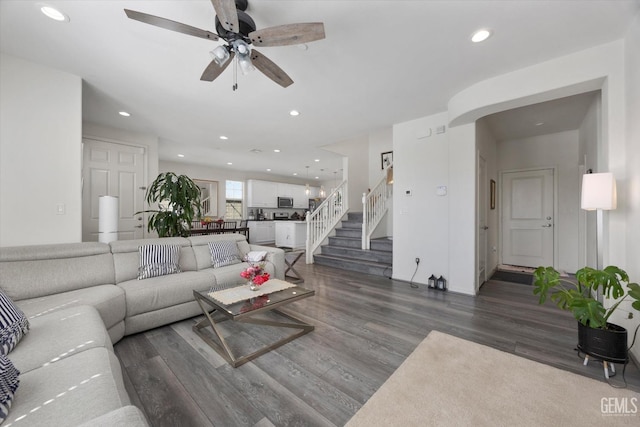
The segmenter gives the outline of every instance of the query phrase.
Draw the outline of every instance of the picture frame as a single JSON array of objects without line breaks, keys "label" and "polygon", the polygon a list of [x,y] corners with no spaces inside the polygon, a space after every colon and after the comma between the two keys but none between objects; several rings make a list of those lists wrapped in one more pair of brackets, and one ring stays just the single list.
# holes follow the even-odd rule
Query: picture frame
[{"label": "picture frame", "polygon": [[490,181],[490,209],[493,210],[496,208],[496,181],[492,179]]},{"label": "picture frame", "polygon": [[387,151],[389,152],[385,152],[381,153],[381,169],[383,170],[387,168],[389,166],[393,164],[393,151]]}]

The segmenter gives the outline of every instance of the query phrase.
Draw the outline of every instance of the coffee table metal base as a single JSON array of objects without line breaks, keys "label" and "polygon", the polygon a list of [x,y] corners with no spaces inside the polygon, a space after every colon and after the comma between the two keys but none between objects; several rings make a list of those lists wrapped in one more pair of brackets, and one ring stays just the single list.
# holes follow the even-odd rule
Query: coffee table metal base
[{"label": "coffee table metal base", "polygon": [[[199,305],[205,316],[205,318],[195,324],[192,328],[194,332],[198,335],[210,346],[216,351],[230,364],[235,368],[287,343],[314,330],[314,326],[306,323],[299,319],[278,309],[274,309],[270,310],[292,321],[290,322],[279,322],[270,320],[247,317],[234,320],[238,322],[285,328],[300,329],[300,331],[269,344],[247,355],[239,356],[235,355],[229,346],[216,325],[221,322],[230,318],[224,318],[217,322],[213,318],[211,314],[217,310],[214,306],[212,311],[208,311],[203,304],[208,301],[195,298]],[[210,335],[202,329],[210,327],[219,343],[212,339]]]}]

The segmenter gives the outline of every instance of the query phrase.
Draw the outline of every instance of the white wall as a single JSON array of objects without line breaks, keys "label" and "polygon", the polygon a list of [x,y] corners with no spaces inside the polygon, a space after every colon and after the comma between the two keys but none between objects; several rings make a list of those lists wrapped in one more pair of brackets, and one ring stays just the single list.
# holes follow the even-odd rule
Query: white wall
[{"label": "white wall", "polygon": [[[598,147],[600,146],[601,134],[600,124],[601,122],[601,105],[600,96],[596,96],[588,109],[582,122],[578,130],[579,134],[579,153],[578,158],[579,164],[583,166],[580,172],[584,173],[590,169],[594,172],[598,172]],[[581,250],[579,257],[580,265],[587,265],[595,268],[597,266],[596,241],[596,211],[590,212],[582,211],[579,216],[580,238],[579,246]]]},{"label": "white wall", "polygon": [[[82,83],[79,77],[4,54],[0,55],[0,246],[77,242],[81,242],[81,145]],[[62,214],[57,213],[58,206],[65,210]]]},{"label": "white wall", "polygon": [[579,154],[578,131],[574,130],[514,140],[502,141],[498,143],[498,171],[519,170],[537,168],[555,168],[557,187],[557,208],[558,216],[554,222],[557,235],[556,248],[558,252],[556,269],[564,270],[573,273],[583,266],[579,263],[579,231],[578,220],[580,208],[580,181],[581,175],[578,168]]},{"label": "white wall", "polygon": [[[369,136],[369,184],[368,188],[373,188],[383,177],[386,178],[386,175],[381,168],[381,153],[393,151],[393,127],[386,128],[371,132]],[[391,203],[388,212],[372,235],[372,238],[393,236],[393,204]]]},{"label": "white wall", "polygon": [[[634,23],[628,32],[625,41],[625,68],[626,82],[625,86],[627,115],[626,128],[626,177],[617,176],[618,184],[622,184],[623,198],[619,200],[618,209],[625,217],[627,226],[626,235],[626,260],[621,262],[620,266],[626,270],[630,277],[632,282],[640,283],[640,171],[640,163],[640,15],[636,15]],[[633,320],[626,319],[625,313],[621,313],[612,320],[628,329],[630,341],[636,328],[640,323],[640,314],[636,311]],[[640,361],[640,345],[637,341],[631,351],[637,361]],[[627,303],[625,309],[629,308]]]},{"label": "white wall", "polygon": [[362,212],[362,195],[369,187],[369,135],[364,135],[359,137],[324,146],[321,148],[343,155],[347,159],[343,173],[348,180],[349,210],[352,212]]},{"label": "white wall", "polygon": [[[448,254],[450,241],[449,230],[449,196],[436,196],[436,186],[449,186],[449,150],[447,133],[420,139],[416,137],[424,129],[443,125],[447,119],[446,112],[436,115],[398,124],[393,127],[394,175],[394,189],[393,194],[394,216],[393,230],[394,234],[393,269],[393,278],[403,280],[410,280],[416,268],[415,260],[418,256],[421,260],[414,278],[414,282],[425,284],[431,273],[449,279],[449,269]],[[407,195],[408,190],[412,195]]]},{"label": "white wall", "polygon": [[[488,125],[484,119],[476,120],[476,137],[477,149],[480,155],[486,162],[487,181],[493,179],[498,184],[497,147],[497,142]],[[497,268],[498,262],[498,221],[499,217],[498,202],[495,209],[490,209],[490,205],[487,199],[487,216],[486,220],[488,228],[487,233],[487,258],[486,262],[487,278]],[[487,198],[490,194],[489,185],[486,181],[487,191]]]}]

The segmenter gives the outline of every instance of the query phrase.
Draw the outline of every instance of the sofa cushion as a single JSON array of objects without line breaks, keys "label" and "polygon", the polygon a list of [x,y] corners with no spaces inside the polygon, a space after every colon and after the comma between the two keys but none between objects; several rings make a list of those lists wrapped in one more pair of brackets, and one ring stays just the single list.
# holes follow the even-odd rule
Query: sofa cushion
[{"label": "sofa cushion", "polygon": [[196,262],[189,242],[186,238],[176,237],[168,238],[141,239],[133,240],[124,240],[111,242],[109,245],[113,254],[113,262],[115,266],[115,284],[134,279],[137,279],[139,271],[139,255],[138,248],[141,246],[154,244],[171,245],[176,245],[180,246],[180,250],[179,265],[181,272],[192,271],[196,270]]},{"label": "sofa cushion", "polygon": [[32,323],[35,318],[59,310],[82,305],[90,305],[96,308],[100,314],[106,328],[109,329],[123,320],[125,316],[125,298],[124,291],[119,287],[115,285],[103,285],[37,298],[19,301],[15,303],[21,308]]},{"label": "sofa cushion", "polygon": [[153,244],[140,246],[138,250],[139,254],[139,269],[138,278],[139,280],[166,275],[180,273],[179,262],[180,246],[176,245],[165,245]]},{"label": "sofa cushion", "polygon": [[29,321],[25,315],[0,288],[0,355],[6,355],[13,350],[13,349],[21,339],[29,330]]},{"label": "sofa cushion", "polygon": [[12,408],[6,423],[12,423],[19,419],[22,425],[33,427],[58,425],[73,426],[83,423],[131,403],[124,387],[121,370],[117,357],[107,348],[92,348],[61,360],[54,364],[35,369],[20,376],[20,386],[15,394]]},{"label": "sofa cushion", "polygon": [[236,242],[231,240],[227,241],[221,241],[209,242],[208,244],[211,255],[211,263],[214,268],[217,268],[229,265],[241,263],[241,256]]},{"label": "sofa cushion", "polygon": [[193,290],[208,290],[215,282],[214,269],[196,272],[185,272],[175,275],[156,277],[140,281],[134,280],[123,282],[118,285],[125,291],[126,299],[126,318],[142,313],[153,311],[194,300]]},{"label": "sofa cushion", "polygon": [[246,241],[246,236],[239,234],[231,233],[233,234],[217,234],[197,236],[193,236],[188,238],[191,244],[197,266],[197,270],[209,269],[212,267],[211,256],[211,252],[208,245],[210,242],[229,241],[234,241],[237,243],[241,259],[245,256],[248,251],[249,244]]},{"label": "sofa cushion", "polygon": [[15,365],[23,374],[43,366],[56,363],[65,358],[95,347],[103,347],[113,350],[111,341],[98,311],[92,306],[84,305],[58,310],[32,319],[30,332],[11,353],[11,357]]},{"label": "sofa cushion", "polygon": [[7,418],[13,401],[14,395],[18,387],[20,381],[18,377],[20,373],[9,359],[4,355],[0,354],[0,424]]},{"label": "sofa cushion", "polygon": [[147,427],[148,424],[142,412],[137,407],[130,405],[114,410],[108,413],[84,423],[77,427],[112,427],[116,426],[137,427]]},{"label": "sofa cushion", "polygon": [[101,285],[115,283],[115,276],[113,259],[108,244],[93,242],[0,248],[0,287],[16,302],[22,300]]}]

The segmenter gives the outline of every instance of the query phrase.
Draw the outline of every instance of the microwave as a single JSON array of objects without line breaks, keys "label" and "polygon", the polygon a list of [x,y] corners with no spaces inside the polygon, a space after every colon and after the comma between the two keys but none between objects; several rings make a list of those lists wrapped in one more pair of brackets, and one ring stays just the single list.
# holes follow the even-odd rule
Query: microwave
[{"label": "microwave", "polygon": [[293,208],[293,198],[289,197],[278,197],[277,200],[277,204],[278,208]]}]

